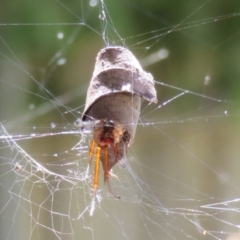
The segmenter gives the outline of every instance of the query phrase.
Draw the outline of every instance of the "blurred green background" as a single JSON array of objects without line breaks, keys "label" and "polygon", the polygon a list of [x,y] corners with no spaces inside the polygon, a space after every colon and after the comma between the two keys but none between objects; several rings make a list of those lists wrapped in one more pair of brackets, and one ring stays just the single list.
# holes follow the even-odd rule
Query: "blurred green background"
[{"label": "blurred green background", "polygon": [[[1,1],[0,16],[0,121],[10,134],[17,136],[18,144],[38,162],[53,172],[71,176],[70,171],[84,171],[87,165],[87,154],[89,135],[82,144],[83,148],[77,151],[72,150],[82,136],[76,134],[36,138],[30,134],[59,133],[76,129],[73,124],[83,110],[87,89],[93,70],[97,53],[107,45],[119,45],[127,47],[145,66],[146,71],[151,72],[157,82],[165,82],[168,86],[156,84],[159,104],[148,106],[144,103],[140,121],[134,143],[128,154],[128,162],[131,166],[124,169],[115,166],[114,173],[118,175],[119,181],[113,180],[112,185],[122,197],[122,201],[115,201],[101,181],[100,189],[103,199],[97,207],[93,217],[89,217],[88,211],[78,218],[91,201],[88,188],[92,184],[81,181],[75,185],[63,181],[58,195],[55,174],[39,175],[44,180],[38,185],[37,175],[29,165],[34,164],[21,151],[6,141],[3,141],[0,176],[0,239],[186,239],[189,235],[194,239],[226,239],[230,235],[237,232],[240,218],[238,200],[234,205],[228,204],[220,210],[203,208],[203,205],[235,200],[239,198],[240,181],[239,172],[239,101],[240,51],[239,16],[240,2],[236,0],[228,1],[221,0],[195,1],[157,0],[145,1],[139,0],[71,1],[13,1]],[[169,53],[168,58],[150,64],[145,61],[149,56],[165,48]],[[27,162],[23,178],[13,171],[12,166],[19,161]],[[183,92],[185,89],[195,94],[187,93],[164,106],[157,108],[163,103]],[[190,210],[203,212],[189,215]],[[178,91],[170,86],[183,89]],[[60,215],[54,214],[56,208]],[[63,33],[63,38],[57,34]],[[63,213],[70,217],[63,217]]]}]

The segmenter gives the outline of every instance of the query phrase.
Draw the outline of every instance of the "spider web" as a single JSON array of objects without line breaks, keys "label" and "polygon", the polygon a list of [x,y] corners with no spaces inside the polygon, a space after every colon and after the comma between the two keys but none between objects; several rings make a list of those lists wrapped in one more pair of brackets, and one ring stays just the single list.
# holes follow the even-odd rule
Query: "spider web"
[{"label": "spider web", "polygon": [[[239,46],[238,1],[234,0],[231,5],[225,1],[208,0],[201,3],[189,1],[184,3],[166,2],[155,0],[145,3],[141,1],[118,1],[74,0],[69,2],[57,1],[12,1],[1,8],[0,35],[0,134],[1,141],[0,150],[0,239],[187,239],[239,239],[240,198],[239,159]],[[114,167],[113,172],[118,178],[111,177],[111,184],[117,194],[122,198],[117,201],[103,184],[103,173],[100,177],[100,184],[95,201],[93,201],[92,182],[93,167],[88,168],[88,146],[92,135],[91,126],[87,124],[84,130],[75,126],[74,122],[80,117],[84,107],[86,92],[93,70],[95,58],[100,49],[109,45],[119,45],[129,48],[140,61],[144,68],[154,76],[159,101],[157,105],[143,103],[136,135],[124,165]]]}]

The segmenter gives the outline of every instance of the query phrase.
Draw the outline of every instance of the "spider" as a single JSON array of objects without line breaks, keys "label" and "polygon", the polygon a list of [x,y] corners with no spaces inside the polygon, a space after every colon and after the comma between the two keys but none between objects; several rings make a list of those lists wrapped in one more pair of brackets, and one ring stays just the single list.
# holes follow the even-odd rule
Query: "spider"
[{"label": "spider", "polygon": [[110,191],[117,199],[121,198],[113,192],[109,183],[109,171],[117,162],[121,160],[123,156],[127,151],[129,145],[130,139],[130,135],[126,129],[122,125],[111,120],[98,120],[94,127],[93,138],[90,145],[89,152],[89,166],[91,163],[93,154],[96,153],[95,164],[95,169],[93,182],[94,192],[95,196],[98,187],[99,177],[100,162],[101,160],[104,172],[104,183],[107,183]]},{"label": "spider", "polygon": [[83,121],[96,121],[93,132],[93,137],[89,149],[89,166],[95,155],[95,169],[93,181],[94,197],[97,191],[99,180],[100,162],[102,163],[104,174],[104,182],[107,183],[110,191],[116,198],[120,198],[112,190],[109,183],[109,179],[110,171],[115,164],[121,161],[126,154],[130,145],[133,141],[140,112],[141,100],[142,98],[150,102],[157,102],[156,96],[156,92],[152,75],[143,71],[138,61],[130,51],[122,47],[107,47],[99,52],[96,61],[94,72],[88,89],[86,103],[82,118]]}]

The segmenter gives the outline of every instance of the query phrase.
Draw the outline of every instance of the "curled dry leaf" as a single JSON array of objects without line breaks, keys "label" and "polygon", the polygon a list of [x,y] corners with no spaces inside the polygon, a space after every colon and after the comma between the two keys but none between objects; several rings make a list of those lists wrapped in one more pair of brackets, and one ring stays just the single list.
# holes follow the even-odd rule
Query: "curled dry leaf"
[{"label": "curled dry leaf", "polygon": [[154,85],[154,80],[151,74],[144,71],[135,57],[130,51],[122,47],[108,47],[101,50],[98,54],[92,78],[88,89],[85,108],[82,117],[82,121],[96,121],[94,128],[93,139],[89,151],[89,165],[91,162],[92,156],[96,153],[96,158],[94,178],[94,190],[95,194],[98,185],[99,167],[101,160],[104,171],[104,179],[107,183],[111,192],[117,197],[112,191],[109,184],[109,171],[115,164],[123,158],[134,138],[137,124],[139,118],[141,103],[141,98],[150,102],[157,103],[156,91]]}]

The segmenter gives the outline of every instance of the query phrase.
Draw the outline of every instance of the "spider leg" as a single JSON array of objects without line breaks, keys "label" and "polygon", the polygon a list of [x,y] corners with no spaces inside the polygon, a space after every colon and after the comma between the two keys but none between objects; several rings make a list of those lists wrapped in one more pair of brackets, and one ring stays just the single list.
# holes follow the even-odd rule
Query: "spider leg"
[{"label": "spider leg", "polygon": [[93,140],[92,139],[89,150],[89,156],[88,163],[89,167],[91,164],[92,158],[94,151],[95,145],[95,141]]},{"label": "spider leg", "polygon": [[101,148],[99,147],[98,146],[96,152],[95,167],[94,178],[93,183],[94,191],[94,195],[96,195],[96,191],[98,186],[99,178],[100,161],[101,155]]},{"label": "spider leg", "polygon": [[104,151],[104,182],[108,181],[109,175],[109,161],[108,150],[108,146],[105,146]]},{"label": "spider leg", "polygon": [[107,181],[107,183],[109,190],[112,194],[112,195],[118,199],[120,199],[120,196],[118,196],[112,191],[109,181],[109,160],[108,149],[107,145],[104,149],[104,169],[105,167],[104,172],[104,180],[105,184]]}]

